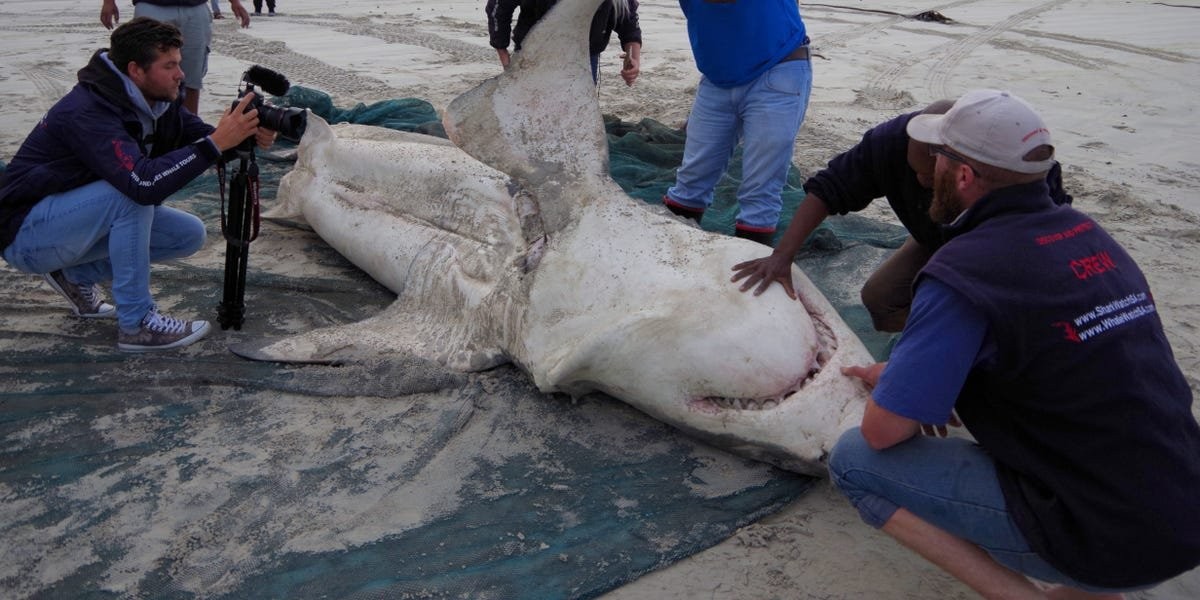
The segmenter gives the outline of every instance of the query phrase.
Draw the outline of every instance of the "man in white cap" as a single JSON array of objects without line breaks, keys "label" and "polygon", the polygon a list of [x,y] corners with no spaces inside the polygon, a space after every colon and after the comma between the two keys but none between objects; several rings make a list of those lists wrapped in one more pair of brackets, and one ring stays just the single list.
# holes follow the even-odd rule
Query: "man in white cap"
[{"label": "man in white cap", "polygon": [[[1200,494],[1200,428],[1191,412],[1192,394],[1166,340],[1148,284],[1134,261],[1095,221],[1072,207],[1053,203],[1044,177],[1054,162],[1049,129],[1029,104],[1005,91],[977,90],[964,94],[946,114],[915,116],[906,127],[910,137],[930,144],[936,157],[932,218],[946,225],[947,240],[917,277],[911,314],[888,363],[844,369],[874,388],[860,427],[846,432],[830,454],[831,477],[869,524],[878,527],[986,597],[1104,598],[1151,586],[1200,565],[1200,521],[1193,512]],[[960,420],[974,437],[946,437],[946,426]]]}]

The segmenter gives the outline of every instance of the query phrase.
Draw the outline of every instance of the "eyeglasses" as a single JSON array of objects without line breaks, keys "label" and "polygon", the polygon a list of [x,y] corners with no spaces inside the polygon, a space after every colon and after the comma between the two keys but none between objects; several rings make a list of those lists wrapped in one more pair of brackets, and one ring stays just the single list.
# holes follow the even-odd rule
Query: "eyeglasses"
[{"label": "eyeglasses", "polygon": [[929,154],[932,156],[941,155],[953,161],[961,163],[967,166],[977,178],[980,176],[978,172],[966,159],[965,157],[949,150],[943,145],[930,145]]}]

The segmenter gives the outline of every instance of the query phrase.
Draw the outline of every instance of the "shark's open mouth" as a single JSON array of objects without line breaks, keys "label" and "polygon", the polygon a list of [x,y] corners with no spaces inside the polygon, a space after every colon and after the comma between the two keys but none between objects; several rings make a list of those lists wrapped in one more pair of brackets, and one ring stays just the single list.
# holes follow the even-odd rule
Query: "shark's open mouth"
[{"label": "shark's open mouth", "polygon": [[701,412],[715,413],[723,410],[769,410],[778,407],[804,388],[809,383],[815,379],[836,352],[838,345],[837,339],[832,329],[822,316],[810,312],[817,335],[818,348],[813,365],[806,374],[778,394],[767,397],[746,398],[730,397],[701,397],[692,399],[688,405]]}]

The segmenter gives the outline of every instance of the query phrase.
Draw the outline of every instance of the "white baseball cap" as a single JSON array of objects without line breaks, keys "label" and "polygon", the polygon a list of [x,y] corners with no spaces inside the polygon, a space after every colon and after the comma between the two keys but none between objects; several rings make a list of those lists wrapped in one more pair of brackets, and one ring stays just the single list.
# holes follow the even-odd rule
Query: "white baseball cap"
[{"label": "white baseball cap", "polygon": [[[943,115],[917,115],[908,122],[907,131],[911,138],[934,145],[946,145],[979,162],[1019,173],[1036,173],[1049,170],[1054,163],[1050,133],[1042,119],[1026,101],[1006,91],[987,89],[968,91]],[[1042,160],[1026,160],[1026,156],[1033,150],[1044,145],[1051,147],[1051,156]]]}]

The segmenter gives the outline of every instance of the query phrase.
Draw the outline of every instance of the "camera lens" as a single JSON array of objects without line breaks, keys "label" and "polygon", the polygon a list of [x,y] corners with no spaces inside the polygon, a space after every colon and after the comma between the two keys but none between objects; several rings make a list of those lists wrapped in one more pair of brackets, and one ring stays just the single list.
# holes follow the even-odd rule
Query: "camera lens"
[{"label": "camera lens", "polygon": [[298,142],[302,136],[307,126],[307,113],[305,109],[293,107],[285,108],[276,107],[264,103],[259,109],[259,116],[260,126],[276,131],[282,136],[290,140]]}]

